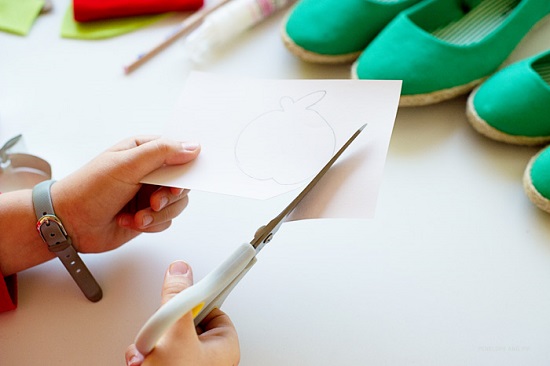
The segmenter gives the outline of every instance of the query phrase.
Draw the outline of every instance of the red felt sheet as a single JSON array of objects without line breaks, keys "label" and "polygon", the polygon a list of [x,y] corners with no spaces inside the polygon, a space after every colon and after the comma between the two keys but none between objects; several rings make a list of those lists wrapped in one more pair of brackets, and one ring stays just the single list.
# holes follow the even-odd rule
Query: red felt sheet
[{"label": "red felt sheet", "polygon": [[195,11],[203,6],[204,0],[73,0],[74,19],[79,22],[83,22],[106,19],[142,15],[147,15],[180,11]]}]

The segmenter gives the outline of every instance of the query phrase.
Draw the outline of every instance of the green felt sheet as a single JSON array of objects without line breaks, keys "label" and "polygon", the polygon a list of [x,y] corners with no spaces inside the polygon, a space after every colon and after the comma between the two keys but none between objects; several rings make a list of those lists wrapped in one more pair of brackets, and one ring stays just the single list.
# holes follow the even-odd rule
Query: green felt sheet
[{"label": "green felt sheet", "polygon": [[45,3],[43,0],[0,0],[0,30],[20,35],[26,35],[30,30],[35,20],[36,19]]}]

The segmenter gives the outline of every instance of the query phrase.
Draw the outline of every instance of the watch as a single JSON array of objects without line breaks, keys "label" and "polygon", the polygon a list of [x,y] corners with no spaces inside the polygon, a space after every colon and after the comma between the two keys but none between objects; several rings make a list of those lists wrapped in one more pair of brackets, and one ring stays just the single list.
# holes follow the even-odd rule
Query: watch
[{"label": "watch", "polygon": [[102,297],[102,290],[101,288],[72,245],[72,241],[65,229],[60,219],[56,216],[52,203],[50,189],[55,180],[46,180],[36,185],[33,189],[32,194],[33,204],[37,220],[36,228],[43,241],[48,245],[49,251],[55,253],[84,294],[90,301],[95,302],[99,301]]}]

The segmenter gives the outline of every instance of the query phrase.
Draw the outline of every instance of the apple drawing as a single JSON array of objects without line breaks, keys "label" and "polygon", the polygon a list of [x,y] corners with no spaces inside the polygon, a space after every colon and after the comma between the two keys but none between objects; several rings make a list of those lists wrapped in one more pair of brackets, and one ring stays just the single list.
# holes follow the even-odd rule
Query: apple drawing
[{"label": "apple drawing", "polygon": [[259,180],[273,180],[280,184],[295,184],[300,183],[316,174],[334,154],[336,140],[334,131],[330,125],[313,107],[325,97],[327,91],[316,91],[295,100],[287,96],[280,98],[280,109],[267,112],[259,116],[246,125],[238,137],[235,149],[235,156],[238,166],[246,175]]}]

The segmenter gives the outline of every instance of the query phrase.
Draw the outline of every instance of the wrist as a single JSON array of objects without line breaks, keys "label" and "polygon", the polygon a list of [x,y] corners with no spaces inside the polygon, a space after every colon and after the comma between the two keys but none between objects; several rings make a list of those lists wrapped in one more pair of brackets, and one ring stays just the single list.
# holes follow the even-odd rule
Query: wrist
[{"label": "wrist", "polygon": [[0,271],[5,276],[13,274],[47,261],[55,257],[44,245],[39,235],[36,230],[36,218],[34,212],[32,201],[32,194],[31,190],[27,189],[0,194],[0,218],[2,218],[0,225]]},{"label": "wrist", "polygon": [[[78,214],[74,211],[75,207],[71,203],[71,199],[68,197],[72,194],[67,189],[62,181],[56,181],[50,188],[50,190],[52,205],[57,217],[61,220],[65,229],[72,240],[73,247],[78,251],[80,251],[79,243],[80,243],[77,227],[78,226],[73,224],[74,220]],[[75,209],[82,209],[83,203],[74,196],[72,202],[79,202],[79,207]]]}]

